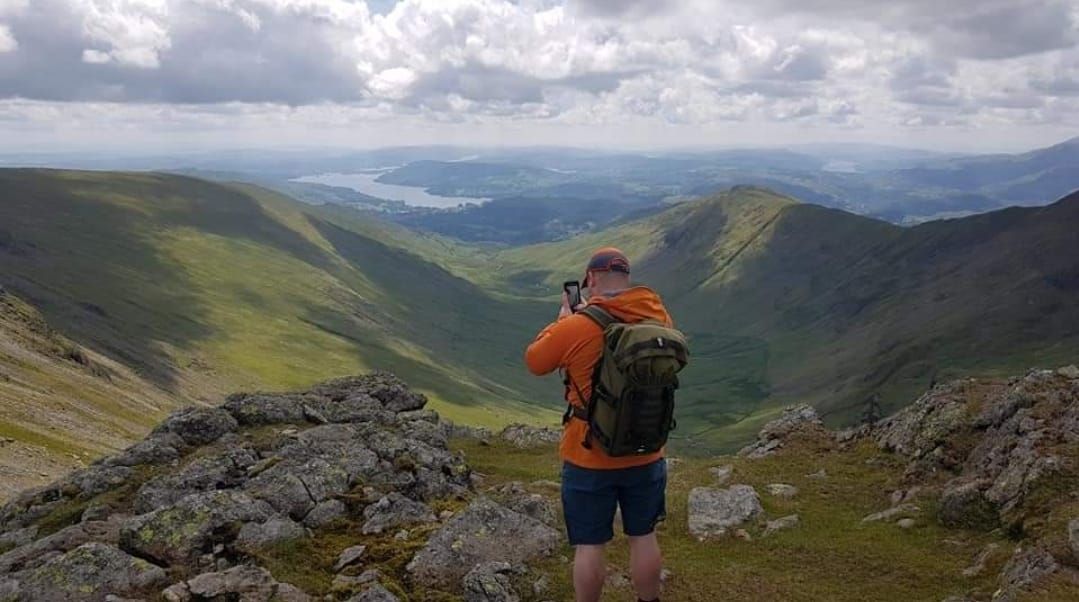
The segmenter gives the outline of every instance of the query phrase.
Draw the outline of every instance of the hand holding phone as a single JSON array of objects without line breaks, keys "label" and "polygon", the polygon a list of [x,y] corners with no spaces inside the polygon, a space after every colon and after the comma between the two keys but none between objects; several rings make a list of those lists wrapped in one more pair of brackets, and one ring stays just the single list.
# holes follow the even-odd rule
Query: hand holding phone
[{"label": "hand holding phone", "polygon": [[566,281],[563,285],[565,304],[570,313],[575,313],[582,302],[581,287],[579,281]]}]

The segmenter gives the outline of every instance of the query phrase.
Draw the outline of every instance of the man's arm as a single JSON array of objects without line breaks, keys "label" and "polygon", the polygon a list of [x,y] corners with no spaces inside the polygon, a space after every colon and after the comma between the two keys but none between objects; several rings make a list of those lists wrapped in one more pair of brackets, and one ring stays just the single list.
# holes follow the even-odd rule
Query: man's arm
[{"label": "man's arm", "polygon": [[566,317],[562,317],[542,330],[525,352],[525,361],[528,368],[531,373],[538,376],[549,374],[562,366],[567,353],[580,336],[580,319],[588,319],[571,315]]}]

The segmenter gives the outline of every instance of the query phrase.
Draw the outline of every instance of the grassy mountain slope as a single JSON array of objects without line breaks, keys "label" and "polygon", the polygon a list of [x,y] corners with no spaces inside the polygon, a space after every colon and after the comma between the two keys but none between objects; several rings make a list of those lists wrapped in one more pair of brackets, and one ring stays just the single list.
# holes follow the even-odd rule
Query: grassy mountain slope
[{"label": "grassy mountain slope", "polygon": [[184,399],[204,399],[238,387],[298,387],[326,377],[379,368],[408,374],[416,385],[433,396],[453,416],[473,422],[494,423],[537,414],[537,409],[521,404],[521,391],[534,384],[505,349],[519,350],[528,336],[506,325],[528,320],[540,307],[531,302],[499,300],[431,261],[468,266],[469,257],[436,239],[418,237],[399,227],[351,217],[344,210],[309,207],[256,187],[222,185],[174,175],[11,170],[0,172],[0,274],[6,284],[39,307],[52,323],[74,339],[134,367],[149,380]]},{"label": "grassy mountain slope", "polygon": [[22,489],[43,484],[53,477],[105,452],[120,449],[161,419],[175,404],[166,394],[116,362],[76,344],[55,331],[35,309],[14,295],[0,288],[0,500]]},{"label": "grassy mountain slope", "polygon": [[682,396],[683,434],[732,446],[745,438],[781,404],[800,400],[815,403],[835,424],[857,420],[868,397],[880,392],[886,408],[895,408],[937,379],[967,374],[996,374],[1043,362],[1073,360],[1079,353],[1079,195],[1039,209],[1012,209],[968,218],[904,228],[834,210],[807,205],[762,190],[742,188],[709,200],[680,205],[662,214],[576,240],[511,250],[500,255],[508,280],[523,290],[552,290],[564,275],[574,277],[591,249],[607,243],[624,245],[639,267],[638,278],[663,293],[678,322],[692,337],[694,356]]}]

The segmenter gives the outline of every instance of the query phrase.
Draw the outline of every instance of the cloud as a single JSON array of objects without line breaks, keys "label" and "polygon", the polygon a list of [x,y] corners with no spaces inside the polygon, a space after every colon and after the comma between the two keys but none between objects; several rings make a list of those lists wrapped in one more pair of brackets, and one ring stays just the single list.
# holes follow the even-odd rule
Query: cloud
[{"label": "cloud", "polygon": [[555,124],[639,124],[641,119],[669,125],[797,123],[822,127],[911,126],[991,123],[1075,123],[1067,104],[1079,94],[1079,9],[1069,0],[897,0],[873,4],[858,0],[616,0],[412,0],[368,2],[345,0],[0,0],[0,97],[101,108],[103,103],[173,108],[151,114],[191,113],[197,123],[215,123],[213,107],[249,105],[271,122],[296,111],[426,120],[433,124],[531,122],[538,128]]}]

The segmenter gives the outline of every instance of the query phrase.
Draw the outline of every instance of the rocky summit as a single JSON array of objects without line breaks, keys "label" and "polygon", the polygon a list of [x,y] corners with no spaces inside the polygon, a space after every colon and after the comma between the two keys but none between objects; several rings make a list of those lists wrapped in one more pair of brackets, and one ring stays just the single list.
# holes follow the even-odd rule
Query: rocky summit
[{"label": "rocky summit", "polygon": [[[328,600],[397,600],[404,590],[476,600],[513,599],[484,592],[512,589],[509,579],[527,574],[527,563],[552,553],[562,538],[552,525],[554,512],[543,499],[506,487],[492,497],[475,494],[472,473],[461,456],[448,450],[447,440],[457,427],[441,422],[437,414],[423,409],[426,399],[387,373],[331,381],[296,394],[234,394],[220,407],[187,408],[171,415],[144,440],[48,486],[21,494],[0,511],[0,601],[160,599],[176,602],[197,600],[296,601],[312,599],[303,584],[278,581],[273,570],[293,549],[302,552],[313,534],[336,524],[353,545],[331,560],[335,574]],[[384,570],[364,570],[370,560]]]}]

